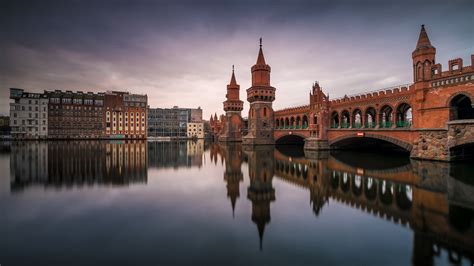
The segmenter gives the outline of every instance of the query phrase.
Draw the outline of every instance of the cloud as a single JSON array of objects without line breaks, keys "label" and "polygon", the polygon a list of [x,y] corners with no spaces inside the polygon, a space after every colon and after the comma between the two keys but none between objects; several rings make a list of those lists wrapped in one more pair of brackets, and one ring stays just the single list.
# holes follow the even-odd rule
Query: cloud
[{"label": "cloud", "polygon": [[[438,61],[445,64],[452,56],[468,58],[474,42],[470,27],[472,23],[472,4],[468,1],[417,3],[396,1],[383,4],[365,0],[356,5],[351,2],[277,1],[205,1],[201,2],[181,1],[101,1],[85,3],[80,1],[50,1],[34,2],[12,1],[6,3],[0,14],[0,62],[0,113],[8,113],[8,87],[18,87],[33,91],[48,89],[63,89],[89,91],[126,90],[137,93],[147,93],[151,107],[170,107],[174,105],[203,108],[205,119],[213,112],[221,113],[232,64],[236,66],[237,81],[241,86],[241,99],[246,99],[245,91],[250,85],[250,68],[255,62],[258,49],[258,38],[263,36],[265,57],[272,68],[272,84],[278,89],[275,110],[287,106],[307,103],[309,90],[315,79],[333,97],[411,82],[411,52],[415,46],[420,24],[427,24],[430,37],[438,52]],[[445,23],[437,18],[441,15],[451,23]],[[246,102],[244,116],[249,107]]]}]

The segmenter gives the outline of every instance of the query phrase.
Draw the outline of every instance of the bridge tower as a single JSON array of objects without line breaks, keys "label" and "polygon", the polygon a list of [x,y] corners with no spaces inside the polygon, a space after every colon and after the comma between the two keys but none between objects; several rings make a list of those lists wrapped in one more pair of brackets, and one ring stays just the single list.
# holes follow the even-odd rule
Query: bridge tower
[{"label": "bridge tower", "polygon": [[274,146],[245,146],[244,151],[247,157],[248,161],[250,184],[247,191],[247,197],[252,203],[252,214],[251,219],[257,226],[259,235],[260,249],[262,249],[262,245],[265,227],[271,221],[270,208],[270,203],[275,201],[275,190],[273,187],[272,182],[274,174],[274,166],[275,162],[274,153]]},{"label": "bridge tower", "polygon": [[225,113],[226,111],[226,118],[223,127],[222,133],[219,137],[219,142],[238,142],[242,141],[242,136],[241,132],[243,121],[242,122],[241,112],[243,109],[243,101],[241,101],[239,96],[240,88],[236,81],[234,70],[234,66],[232,66],[232,73],[230,83],[227,87],[226,101],[223,102],[224,108]]},{"label": "bridge tower", "polygon": [[329,123],[329,97],[325,95],[320,86],[318,82],[314,82],[313,86],[309,96],[310,100],[310,119],[309,123],[310,137],[305,140],[304,149],[309,150],[329,150],[327,131]]},{"label": "bridge tower", "polygon": [[250,108],[248,118],[248,134],[243,137],[243,145],[255,145],[274,144],[273,130],[274,126],[274,115],[272,107],[272,103],[275,99],[275,88],[270,85],[270,77],[271,67],[266,64],[262,48],[262,40],[260,37],[260,48],[256,64],[251,68],[252,78],[252,86],[247,91],[247,99],[250,104]]},{"label": "bridge tower", "polygon": [[413,116],[414,128],[420,127],[420,114],[415,110],[421,110],[424,108],[425,98],[428,91],[430,87],[429,82],[432,77],[432,69],[435,64],[436,48],[432,46],[424,25],[421,25],[421,29],[416,47],[412,53],[413,67],[413,73],[415,96],[414,109]]}]

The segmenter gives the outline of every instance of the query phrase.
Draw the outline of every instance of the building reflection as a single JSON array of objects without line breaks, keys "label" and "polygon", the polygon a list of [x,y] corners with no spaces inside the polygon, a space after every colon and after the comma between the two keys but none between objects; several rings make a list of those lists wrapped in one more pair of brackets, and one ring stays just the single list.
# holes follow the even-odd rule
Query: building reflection
[{"label": "building reflection", "polygon": [[265,226],[271,221],[270,203],[275,200],[275,190],[272,184],[273,177],[289,183],[309,190],[309,200],[312,210],[316,217],[323,214],[325,205],[331,200],[373,215],[381,219],[410,228],[414,232],[412,261],[414,265],[433,265],[435,256],[440,256],[443,250],[448,254],[449,263],[458,264],[465,260],[474,261],[474,184],[469,176],[473,169],[464,169],[473,166],[435,162],[417,161],[401,158],[396,158],[385,164],[374,162],[373,155],[364,156],[360,154],[332,153],[307,154],[281,151],[271,146],[248,147],[213,145],[211,149],[211,157],[214,164],[220,160],[225,166],[224,180],[226,181],[228,196],[232,201],[232,210],[239,195],[239,184],[242,180],[241,163],[248,162],[250,184],[247,190],[247,197],[252,203],[252,221],[257,225],[259,237],[262,245]]},{"label": "building reflection", "polygon": [[101,185],[112,185],[121,186],[136,183],[147,183],[147,142],[140,141],[120,142],[90,141],[56,141],[54,142],[15,142],[11,143],[10,162],[11,179],[10,187],[12,192],[20,191],[30,186],[37,185],[47,187],[71,187]]},{"label": "building reflection", "polygon": [[150,168],[169,168],[192,167],[202,167],[203,163],[204,152],[207,147],[204,140],[198,140],[196,141],[168,141],[162,142],[156,141],[152,142],[148,142],[148,153],[149,159],[148,163]]}]

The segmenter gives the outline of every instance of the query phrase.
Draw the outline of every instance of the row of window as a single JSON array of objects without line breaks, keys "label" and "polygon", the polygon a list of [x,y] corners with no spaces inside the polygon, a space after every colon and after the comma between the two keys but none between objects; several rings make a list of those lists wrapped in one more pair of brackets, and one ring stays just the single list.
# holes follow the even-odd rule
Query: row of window
[{"label": "row of window", "polygon": [[82,104],[86,105],[90,105],[103,106],[104,101],[102,100],[84,99],[73,98],[75,99],[67,98],[61,98],[63,99],[57,98],[50,98],[49,102],[54,104],[58,104],[60,103],[65,104],[69,104],[82,105]]}]

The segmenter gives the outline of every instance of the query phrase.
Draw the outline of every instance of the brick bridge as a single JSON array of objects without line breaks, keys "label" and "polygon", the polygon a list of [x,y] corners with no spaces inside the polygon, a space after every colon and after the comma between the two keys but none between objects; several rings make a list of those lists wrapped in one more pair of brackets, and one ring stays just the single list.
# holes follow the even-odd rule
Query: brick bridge
[{"label": "brick bridge", "polygon": [[435,64],[436,49],[432,46],[423,25],[416,48],[412,54],[414,83],[335,99],[329,99],[317,82],[313,85],[308,105],[283,109],[274,112],[274,140],[278,143],[289,143],[304,142],[306,150],[321,150],[342,148],[357,144],[366,144],[371,142],[382,145],[390,143],[410,153],[412,158],[441,160],[448,161],[472,156],[472,145],[474,145],[474,106],[472,102],[474,95],[474,55],[471,55],[471,66],[464,66],[461,58],[450,60],[447,71],[442,71],[441,64]]}]

